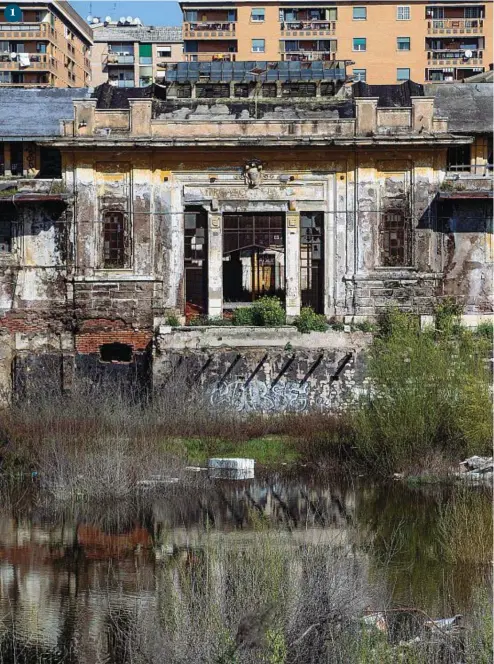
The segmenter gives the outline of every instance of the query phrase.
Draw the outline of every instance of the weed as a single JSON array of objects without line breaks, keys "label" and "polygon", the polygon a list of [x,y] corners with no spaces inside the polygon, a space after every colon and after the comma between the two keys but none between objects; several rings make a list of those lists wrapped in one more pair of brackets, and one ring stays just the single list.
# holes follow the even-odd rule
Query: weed
[{"label": "weed", "polygon": [[304,333],[309,333],[313,331],[320,331],[324,332],[329,328],[325,317],[322,315],[315,312],[311,306],[301,308],[299,316],[295,318],[294,324],[299,332]]},{"label": "weed", "polygon": [[179,319],[176,314],[169,314],[166,318],[166,324],[172,327],[179,327],[180,323]]}]

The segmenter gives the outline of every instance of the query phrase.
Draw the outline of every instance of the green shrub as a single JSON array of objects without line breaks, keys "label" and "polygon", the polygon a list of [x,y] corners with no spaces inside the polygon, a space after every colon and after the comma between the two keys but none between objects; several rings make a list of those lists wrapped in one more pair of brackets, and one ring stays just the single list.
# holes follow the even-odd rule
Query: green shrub
[{"label": "green shrub", "polygon": [[330,324],[331,329],[335,331],[344,331],[345,327],[344,323],[339,321],[335,321]]},{"label": "green shrub", "polygon": [[178,317],[174,314],[169,314],[166,318],[166,324],[172,327],[176,327],[180,326],[180,322]]},{"label": "green shrub", "polygon": [[490,321],[486,321],[479,324],[474,332],[480,337],[484,337],[492,341],[494,336],[494,324]]},{"label": "green shrub", "polygon": [[250,326],[254,325],[253,311],[252,307],[242,307],[234,310],[232,320],[233,325],[238,326]]},{"label": "green shrub", "polygon": [[286,323],[286,315],[282,301],[278,297],[272,296],[263,296],[256,301],[255,301],[252,307],[254,325],[266,327],[272,327],[281,326]]},{"label": "green shrub", "polygon": [[365,333],[369,333],[374,331],[375,329],[375,325],[374,325],[369,321],[365,320],[354,324],[354,329]]},{"label": "green shrub", "polygon": [[445,332],[458,331],[458,329],[461,325],[461,316],[463,312],[463,308],[461,304],[457,303],[454,298],[449,297],[444,299],[441,303],[437,305],[435,309],[436,329]]},{"label": "green shrub", "polygon": [[302,308],[299,316],[295,318],[294,324],[299,332],[304,333],[309,333],[313,331],[326,331],[328,327],[326,319],[324,316],[315,312],[312,307],[308,306]]},{"label": "green shrub", "polygon": [[483,454],[489,449],[492,438],[490,383],[486,361],[489,350],[489,342],[465,330],[459,332],[447,326],[443,334],[437,336],[433,330],[420,331],[417,317],[396,311],[389,311],[380,318],[380,328],[367,357],[367,373],[371,386],[371,393],[355,416],[357,449],[372,464],[387,472],[403,470],[414,463],[426,463],[426,459],[435,452],[442,452],[453,460],[468,454]]}]

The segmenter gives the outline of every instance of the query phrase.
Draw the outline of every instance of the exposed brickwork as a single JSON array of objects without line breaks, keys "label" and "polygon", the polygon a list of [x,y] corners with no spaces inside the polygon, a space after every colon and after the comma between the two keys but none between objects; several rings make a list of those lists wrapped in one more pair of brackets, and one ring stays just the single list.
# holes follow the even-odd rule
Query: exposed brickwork
[{"label": "exposed brickwork", "polygon": [[86,354],[99,353],[101,345],[117,342],[130,345],[135,352],[143,352],[151,342],[153,336],[151,332],[147,331],[118,330],[112,331],[100,331],[96,333],[76,334],[75,344],[77,352]]},{"label": "exposed brickwork", "polygon": [[52,318],[48,320],[33,312],[28,313],[24,312],[19,313],[17,312],[12,314],[6,314],[0,318],[0,332],[7,332],[12,334],[18,332],[26,334],[37,333],[58,332],[62,332],[67,329],[63,322]]}]

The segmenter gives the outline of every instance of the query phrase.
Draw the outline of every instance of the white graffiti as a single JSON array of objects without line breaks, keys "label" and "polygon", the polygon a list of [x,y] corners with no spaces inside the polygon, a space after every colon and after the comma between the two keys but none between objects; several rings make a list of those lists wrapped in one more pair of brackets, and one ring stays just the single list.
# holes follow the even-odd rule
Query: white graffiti
[{"label": "white graffiti", "polygon": [[216,386],[211,390],[210,402],[213,407],[234,410],[238,412],[249,412],[253,411],[262,412],[305,412],[309,406],[309,383],[301,383],[294,381],[284,381],[271,386],[262,381],[254,380],[247,382],[240,380],[230,382],[226,382]]}]

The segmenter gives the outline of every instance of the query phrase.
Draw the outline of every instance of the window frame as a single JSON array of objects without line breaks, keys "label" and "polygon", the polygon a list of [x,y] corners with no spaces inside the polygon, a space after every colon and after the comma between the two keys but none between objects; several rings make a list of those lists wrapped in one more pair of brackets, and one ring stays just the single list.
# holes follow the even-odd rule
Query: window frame
[{"label": "window frame", "polygon": [[[266,47],[266,40],[263,38],[252,38],[251,41],[251,52],[254,53],[265,53]],[[263,42],[262,49],[260,47],[258,48],[254,46],[254,42]]]},{"label": "window frame", "polygon": [[[357,21],[366,21],[367,19],[367,7],[363,6],[356,6],[352,7],[352,20]],[[365,16],[361,17],[356,17],[355,15],[355,11],[357,10],[363,10]]]},{"label": "window frame", "polygon": [[[396,8],[396,20],[400,21],[404,21],[411,20],[411,6],[409,5],[398,5]],[[405,13],[408,13],[408,16],[405,16]],[[402,14],[400,17],[400,9]]]},{"label": "window frame", "polygon": [[[396,50],[399,52],[410,52],[411,50],[411,38],[409,37],[397,37],[396,40]],[[400,48],[400,40],[407,40],[408,48]]]},{"label": "window frame", "polygon": [[[366,52],[367,48],[367,38],[359,37],[356,37],[352,38],[352,51],[355,52]],[[356,42],[359,41],[363,42],[363,47],[365,48],[356,48]]]},{"label": "window frame", "polygon": [[[353,69],[352,71],[354,78],[354,82],[366,82],[367,69]],[[361,72],[365,73],[364,74],[362,79],[360,76]],[[359,76],[358,78],[355,78],[356,75]]]},{"label": "window frame", "polygon": [[[250,21],[253,23],[261,23],[265,22],[265,8],[261,8],[255,7],[251,9]],[[255,18],[255,16],[260,16],[261,14],[257,14],[254,12],[262,12],[262,17],[263,18]]]},{"label": "window frame", "polygon": [[[406,80],[411,80],[411,69],[407,67],[408,68],[397,68],[397,75],[396,73],[397,81],[399,82],[408,81]],[[401,71],[408,71],[408,77],[404,78],[401,78],[400,79],[398,71],[399,73]]]},{"label": "window frame", "polygon": [[[104,209],[101,214],[101,264],[103,270],[125,270],[130,269],[131,265],[130,238],[129,229],[129,216],[127,212],[121,209]],[[110,218],[119,215],[121,219],[122,228],[121,233],[121,249],[122,255],[120,261],[116,261],[106,256],[107,232],[110,233],[110,229],[107,230],[107,224],[111,224],[118,223]],[[110,251],[112,247],[107,247]]]}]

